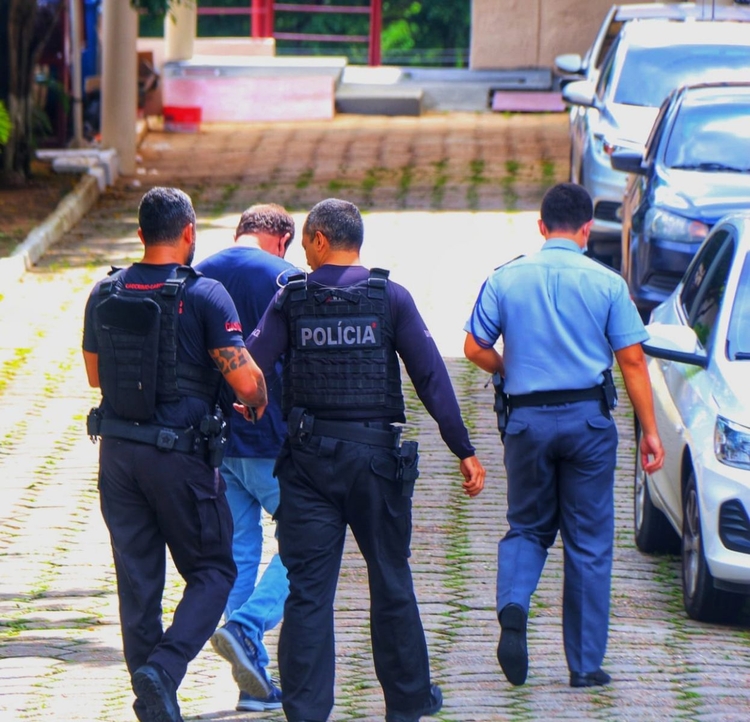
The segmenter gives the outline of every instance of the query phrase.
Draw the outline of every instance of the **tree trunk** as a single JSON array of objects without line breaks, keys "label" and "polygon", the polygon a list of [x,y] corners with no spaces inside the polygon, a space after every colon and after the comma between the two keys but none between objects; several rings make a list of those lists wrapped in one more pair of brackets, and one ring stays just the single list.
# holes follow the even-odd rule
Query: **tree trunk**
[{"label": "tree trunk", "polygon": [[7,18],[3,30],[7,44],[7,75],[4,81],[0,81],[0,89],[5,88],[6,106],[13,126],[10,138],[3,150],[1,171],[8,179],[27,178],[30,174],[34,150],[33,130],[35,69],[42,51],[51,34],[66,3],[62,0],[45,19],[41,28],[37,0],[0,0],[0,20]]}]

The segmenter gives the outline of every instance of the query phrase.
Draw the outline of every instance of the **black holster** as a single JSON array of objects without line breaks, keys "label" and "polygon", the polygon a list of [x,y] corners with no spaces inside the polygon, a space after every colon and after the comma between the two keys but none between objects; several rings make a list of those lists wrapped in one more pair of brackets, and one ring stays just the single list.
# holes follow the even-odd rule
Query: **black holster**
[{"label": "black holster", "polygon": [[504,378],[497,373],[492,375],[492,381],[494,388],[494,410],[497,416],[497,427],[499,432],[503,434],[507,426],[509,411],[508,397],[504,392]]},{"label": "black holster", "polygon": [[618,398],[617,391],[611,369],[608,369],[603,372],[603,380],[602,389],[605,402],[609,410],[614,410],[618,404]]},{"label": "black holster", "polygon": [[397,481],[401,482],[402,488],[402,496],[410,497],[413,495],[415,483],[419,476],[418,463],[419,459],[418,448],[418,442],[414,441],[403,441],[399,449],[399,460],[397,476]]},{"label": "black holster", "polygon": [[99,437],[101,422],[103,415],[101,409],[98,407],[94,407],[90,409],[86,422],[87,433],[92,443],[96,443]]},{"label": "black holster", "polygon": [[227,438],[227,426],[221,409],[217,406],[213,413],[205,415],[201,420],[199,429],[201,434],[205,437],[207,442],[206,459],[206,463],[212,468],[218,468],[223,460],[226,448]]}]

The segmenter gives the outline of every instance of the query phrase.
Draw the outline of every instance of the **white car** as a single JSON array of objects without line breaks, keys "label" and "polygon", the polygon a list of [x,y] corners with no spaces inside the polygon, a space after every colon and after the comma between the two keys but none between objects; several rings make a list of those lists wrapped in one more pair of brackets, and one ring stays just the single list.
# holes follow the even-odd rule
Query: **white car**
[{"label": "white car", "polygon": [[713,227],[673,294],[653,311],[644,349],[648,356],[658,427],[667,454],[663,468],[652,475],[644,473],[636,452],[634,520],[636,546],[645,553],[681,551],[683,599],[688,616],[697,620],[730,622],[736,618],[750,590],[750,213],[727,215]]}]

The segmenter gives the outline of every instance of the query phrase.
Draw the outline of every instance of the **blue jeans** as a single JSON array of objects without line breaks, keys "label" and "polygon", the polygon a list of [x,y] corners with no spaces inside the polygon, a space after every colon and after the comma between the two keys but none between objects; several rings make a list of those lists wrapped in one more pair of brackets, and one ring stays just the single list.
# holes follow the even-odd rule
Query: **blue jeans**
[{"label": "blue jeans", "polygon": [[226,496],[234,520],[233,553],[238,575],[228,599],[225,611],[225,620],[239,623],[258,651],[258,661],[264,669],[270,660],[262,639],[265,631],[273,628],[281,621],[285,602],[289,590],[286,571],[277,552],[272,558],[259,580],[258,573],[262,553],[263,533],[261,522],[261,509],[273,516],[279,504],[279,485],[273,475],[274,459],[251,458],[224,458],[221,469],[227,487]]}]

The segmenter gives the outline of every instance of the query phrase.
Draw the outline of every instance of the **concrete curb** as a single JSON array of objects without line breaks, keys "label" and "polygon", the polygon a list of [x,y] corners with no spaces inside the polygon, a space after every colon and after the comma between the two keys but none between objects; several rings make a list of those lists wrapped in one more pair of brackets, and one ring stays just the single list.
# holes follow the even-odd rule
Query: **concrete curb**
[{"label": "concrete curb", "polygon": [[68,231],[79,222],[99,198],[100,192],[100,185],[95,175],[88,174],[83,176],[74,189],[61,200],[57,207],[45,220],[42,224],[33,229],[22,243],[18,245],[8,258],[0,259],[0,286],[20,280],[24,273],[32,267],[52,244],[56,243]]}]

